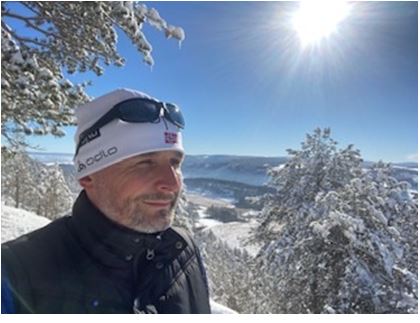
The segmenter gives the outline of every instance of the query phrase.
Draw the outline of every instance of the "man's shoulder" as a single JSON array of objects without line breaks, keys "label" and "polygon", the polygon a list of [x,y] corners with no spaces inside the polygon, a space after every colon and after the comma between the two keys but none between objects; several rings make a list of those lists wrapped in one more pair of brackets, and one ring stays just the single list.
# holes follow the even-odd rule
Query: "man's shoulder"
[{"label": "man's shoulder", "polygon": [[180,234],[184,234],[190,236],[191,236],[191,232],[185,228],[180,226],[172,226],[168,229],[174,231]]},{"label": "man's shoulder", "polygon": [[[56,283],[60,278],[63,272],[56,269],[59,263],[61,268],[73,268],[66,260],[67,255],[65,245],[66,238],[68,235],[66,227],[67,216],[54,221],[41,228],[23,235],[14,240],[8,241],[2,244],[1,256],[2,278],[2,284],[11,290],[14,296],[12,298],[19,304],[17,312],[23,309],[26,312],[25,304],[19,302],[21,295],[25,295],[24,299],[31,299],[33,290],[40,290],[46,286],[50,286],[50,282]],[[11,310],[13,314],[13,306]]]},{"label": "man's shoulder", "polygon": [[176,235],[181,237],[189,244],[193,245],[194,243],[192,235],[190,231],[183,227],[177,226],[173,226],[167,231],[169,231]]},{"label": "man's shoulder", "polygon": [[195,241],[191,231],[182,227],[173,226],[170,229],[173,235],[173,239],[176,239],[178,242],[181,238],[186,245],[190,251],[189,253],[191,253],[196,254],[199,258],[200,256],[200,252],[198,247]]},{"label": "man's shoulder", "polygon": [[66,223],[68,217],[67,216],[56,220],[50,223],[45,226],[38,229],[25,234],[13,240],[2,243],[2,253],[8,250],[15,252],[24,251],[28,252],[32,252],[44,246],[50,246],[58,241],[59,237],[63,237],[63,233],[65,229]]},{"label": "man's shoulder", "polygon": [[76,245],[71,237],[66,225],[67,217],[63,217],[50,223],[46,226],[26,234],[14,240],[9,241],[2,244],[1,257],[1,263],[4,268],[14,283],[29,273],[34,280],[42,281],[44,276],[53,279],[57,273],[54,270],[56,263],[63,264],[63,269],[70,265],[74,258],[72,250]]}]

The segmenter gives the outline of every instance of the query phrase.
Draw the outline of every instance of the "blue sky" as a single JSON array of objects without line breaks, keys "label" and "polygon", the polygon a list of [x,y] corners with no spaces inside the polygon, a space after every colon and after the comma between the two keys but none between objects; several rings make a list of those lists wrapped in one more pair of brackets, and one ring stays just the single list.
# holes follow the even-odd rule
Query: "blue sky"
[{"label": "blue sky", "polygon": [[[331,127],[333,137],[343,147],[351,143],[361,150],[363,159],[374,161],[379,160],[399,162],[417,160],[418,136],[418,51],[417,2],[356,2],[349,15],[338,25],[336,33],[314,45],[303,48],[289,20],[290,13],[297,9],[298,3],[282,2],[153,2],[146,5],[156,8],[165,20],[184,29],[186,37],[180,49],[176,40],[166,40],[163,34],[146,25],[143,31],[153,47],[155,65],[152,69],[142,63],[142,59],[128,40],[120,34],[118,49],[128,62],[124,68],[109,68],[99,79],[91,74],[78,75],[73,80],[91,79],[94,84],[87,90],[91,96],[98,96],[119,87],[127,87],[137,89],[163,100],[177,103],[182,108],[187,124],[184,134],[184,141],[187,154],[223,154],[265,156],[286,156],[286,148],[298,149],[306,134],[318,127]],[[73,140],[74,128],[66,128],[67,136],[61,139],[45,137],[33,137],[30,142],[42,146],[49,152],[73,152]]]}]

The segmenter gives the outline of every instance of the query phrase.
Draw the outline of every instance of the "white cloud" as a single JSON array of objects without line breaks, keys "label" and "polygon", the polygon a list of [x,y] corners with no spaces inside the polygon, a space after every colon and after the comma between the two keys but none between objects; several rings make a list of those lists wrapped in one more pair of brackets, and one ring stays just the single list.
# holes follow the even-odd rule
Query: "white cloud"
[{"label": "white cloud", "polygon": [[414,154],[410,154],[406,156],[406,161],[416,161],[417,163],[418,159],[418,153],[412,153]]}]

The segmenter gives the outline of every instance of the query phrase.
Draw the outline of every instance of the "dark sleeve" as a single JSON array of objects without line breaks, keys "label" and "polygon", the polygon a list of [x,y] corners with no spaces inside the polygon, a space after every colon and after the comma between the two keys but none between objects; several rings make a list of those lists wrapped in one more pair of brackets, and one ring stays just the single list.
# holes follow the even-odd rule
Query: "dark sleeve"
[{"label": "dark sleeve", "polygon": [[30,299],[30,287],[29,278],[25,271],[21,262],[19,261],[17,256],[12,247],[9,246],[9,242],[1,245],[1,256],[2,294],[2,305],[1,312],[18,314],[23,313],[32,313],[28,302]]},{"label": "dark sleeve", "polygon": [[15,307],[15,303],[13,298],[13,294],[11,288],[10,282],[7,274],[6,271],[2,265],[1,280],[1,314],[15,314],[16,312]]}]

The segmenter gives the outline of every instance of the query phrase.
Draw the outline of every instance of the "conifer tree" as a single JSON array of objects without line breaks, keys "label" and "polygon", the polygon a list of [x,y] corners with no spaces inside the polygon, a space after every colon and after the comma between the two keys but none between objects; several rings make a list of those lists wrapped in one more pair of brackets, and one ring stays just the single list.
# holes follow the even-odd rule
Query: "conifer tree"
[{"label": "conifer tree", "polygon": [[171,26],[162,18],[156,10],[138,2],[104,1],[79,2],[71,1],[23,1],[21,2],[2,2],[1,55],[2,78],[1,82],[2,128],[2,136],[15,145],[23,144],[23,140],[15,141],[13,133],[36,134],[52,134],[58,136],[65,135],[61,127],[74,124],[73,108],[90,99],[85,91],[88,82],[73,84],[65,74],[92,72],[99,76],[104,73],[104,67],[112,64],[116,66],[124,66],[124,58],[117,52],[117,29],[121,30],[131,41],[147,65],[153,65],[152,48],[142,30],[144,25],[148,24],[163,32],[167,38],[174,38],[182,41],[185,37],[182,28]]},{"label": "conifer tree", "polygon": [[[351,146],[339,151],[336,142],[331,139],[329,130],[316,129],[313,135],[308,135],[300,151],[289,151],[292,159],[283,167],[272,170],[272,184],[278,192],[265,198],[267,207],[262,211],[261,224],[254,238],[263,240],[266,244],[258,258],[259,263],[258,270],[262,273],[265,281],[271,276],[271,284],[259,296],[258,311],[278,313],[416,313],[418,296],[417,281],[417,202],[409,193],[407,183],[398,181],[391,176],[390,166],[379,162],[369,169],[362,169],[360,153]],[[261,284],[261,278],[250,283],[256,290]]]},{"label": "conifer tree", "polygon": [[37,214],[53,220],[70,213],[72,205],[74,201],[74,197],[67,185],[61,169],[57,163],[56,163],[46,168],[41,177],[41,182],[39,186],[40,194],[40,198],[38,201]]}]

